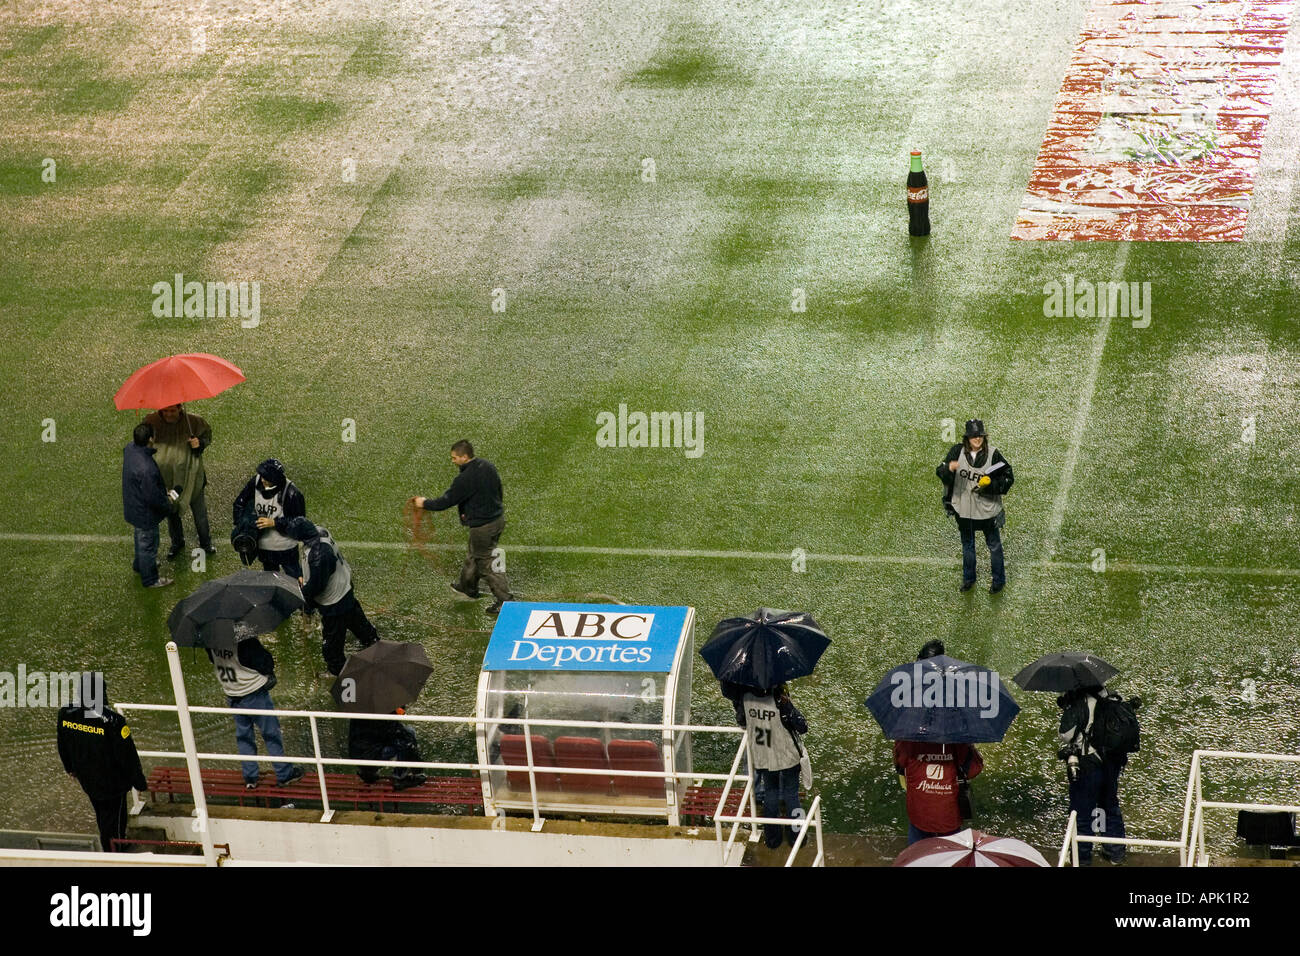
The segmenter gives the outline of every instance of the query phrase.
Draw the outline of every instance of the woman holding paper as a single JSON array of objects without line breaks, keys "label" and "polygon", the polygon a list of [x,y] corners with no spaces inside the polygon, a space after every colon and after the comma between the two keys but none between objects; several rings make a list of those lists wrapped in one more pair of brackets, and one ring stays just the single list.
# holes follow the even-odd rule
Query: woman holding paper
[{"label": "woman holding paper", "polygon": [[961,591],[969,591],[976,581],[975,531],[983,531],[990,555],[992,576],[990,594],[996,594],[1005,587],[1005,571],[1000,529],[1006,521],[1001,497],[1011,489],[1014,479],[1011,466],[998,449],[991,447],[982,420],[973,419],[966,422],[962,443],[953,446],[935,472],[945,485],[944,505],[947,512],[956,518],[962,542],[963,568]]}]

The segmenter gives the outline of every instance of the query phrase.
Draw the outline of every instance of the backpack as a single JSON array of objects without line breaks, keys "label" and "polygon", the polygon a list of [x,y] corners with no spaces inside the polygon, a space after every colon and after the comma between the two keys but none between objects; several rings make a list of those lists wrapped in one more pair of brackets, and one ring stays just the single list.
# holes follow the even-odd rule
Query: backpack
[{"label": "backpack", "polygon": [[1095,709],[1088,735],[1089,744],[1104,757],[1126,755],[1140,750],[1140,731],[1136,710],[1140,703],[1136,698],[1125,700],[1118,695],[1097,697]]}]

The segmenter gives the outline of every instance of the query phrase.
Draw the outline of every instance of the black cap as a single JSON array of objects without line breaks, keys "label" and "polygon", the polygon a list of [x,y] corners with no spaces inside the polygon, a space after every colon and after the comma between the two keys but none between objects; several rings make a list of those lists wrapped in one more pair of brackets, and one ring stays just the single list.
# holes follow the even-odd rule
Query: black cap
[{"label": "black cap", "polygon": [[285,482],[285,470],[283,465],[278,459],[270,458],[258,464],[256,471],[259,477],[278,487]]},{"label": "black cap", "polygon": [[944,643],[940,640],[936,639],[928,642],[921,648],[916,659],[921,660],[933,657],[945,655],[946,651]]},{"label": "black cap", "polygon": [[964,438],[981,437],[986,437],[985,427],[983,421],[978,419],[970,419],[965,424],[965,429]]},{"label": "black cap", "polygon": [[296,517],[285,522],[284,532],[287,537],[300,541],[307,541],[318,536],[319,532],[317,526],[305,517]]}]

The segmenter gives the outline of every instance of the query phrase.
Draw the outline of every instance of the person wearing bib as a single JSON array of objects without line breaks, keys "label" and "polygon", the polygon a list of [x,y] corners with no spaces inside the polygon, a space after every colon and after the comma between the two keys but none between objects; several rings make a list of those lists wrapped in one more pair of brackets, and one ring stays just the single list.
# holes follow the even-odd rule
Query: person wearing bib
[{"label": "person wearing bib", "polygon": [[[800,819],[804,815],[799,799],[801,744],[795,735],[808,732],[807,722],[791,700],[783,683],[779,687],[758,691],[751,689],[733,699],[739,725],[746,727],[749,737],[750,760],[756,776],[756,794],[760,794],[761,815],[768,818]],[[769,849],[781,846],[784,829],[786,838],[792,846],[798,836],[795,828],[764,825],[764,839]]]},{"label": "person wearing bib", "polygon": [[963,565],[961,591],[970,591],[976,580],[975,531],[983,532],[990,556],[992,575],[990,593],[996,594],[1004,588],[1006,581],[1003,551],[1000,530],[1005,521],[1002,498],[1015,482],[1011,466],[998,449],[990,446],[983,422],[977,419],[966,421],[963,441],[951,448],[945,459],[935,471],[945,487],[944,502],[945,511],[956,519],[962,543]]},{"label": "person wearing bib", "polygon": [[276,527],[276,519],[291,519],[305,516],[305,499],[294,483],[287,478],[283,464],[279,460],[271,458],[259,463],[255,474],[245,485],[235,500],[233,510],[233,523],[238,529],[250,515],[254,517],[257,531],[257,554],[265,571],[282,571],[295,579],[303,576],[298,549],[298,542],[288,537]]},{"label": "person wearing bib", "polygon": [[[227,707],[239,709],[274,710],[275,705],[268,691],[276,684],[273,658],[255,635],[238,640],[235,648],[211,647],[206,650],[227,701]],[[269,714],[234,715],[238,754],[253,755],[257,753],[255,729],[261,732],[268,756],[284,756],[282,734],[278,718]],[[305,772],[301,766],[289,763],[273,762],[277,785],[283,786],[303,777]],[[242,774],[246,789],[256,789],[260,778],[259,763],[252,761],[241,761]]]},{"label": "person wearing bib", "polygon": [[345,644],[346,632],[351,630],[363,648],[379,640],[378,632],[369,620],[354,593],[351,567],[343,556],[329,531],[304,518],[287,519],[281,518],[276,521],[276,530],[303,546],[302,575],[299,579],[307,615],[318,609],[321,613],[323,638],[322,654],[330,674],[338,676],[346,663]]}]

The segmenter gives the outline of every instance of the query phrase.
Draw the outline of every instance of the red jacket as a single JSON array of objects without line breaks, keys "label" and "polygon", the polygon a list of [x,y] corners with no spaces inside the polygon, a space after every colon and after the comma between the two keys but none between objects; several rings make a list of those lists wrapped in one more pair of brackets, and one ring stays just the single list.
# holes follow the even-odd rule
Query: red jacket
[{"label": "red jacket", "polygon": [[895,741],[894,760],[896,768],[905,775],[907,816],[914,827],[923,831],[939,834],[950,834],[963,828],[957,799],[958,765],[964,767],[967,780],[975,777],[982,769],[982,758],[977,749],[969,744],[945,744],[909,741]]}]

